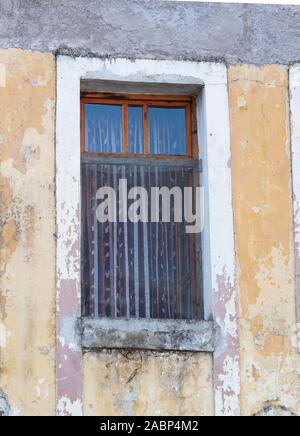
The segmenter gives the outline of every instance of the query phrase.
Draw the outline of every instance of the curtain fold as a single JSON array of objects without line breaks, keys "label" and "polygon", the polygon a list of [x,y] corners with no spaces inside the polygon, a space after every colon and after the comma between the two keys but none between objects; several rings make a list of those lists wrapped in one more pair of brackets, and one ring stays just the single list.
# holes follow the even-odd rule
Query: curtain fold
[{"label": "curtain fold", "polygon": [[[83,261],[82,280],[85,299],[84,310],[86,316],[168,319],[201,319],[202,315],[201,262],[196,247],[199,242],[200,235],[186,234],[185,229],[186,223],[167,222],[131,223],[100,223],[95,220],[96,210],[95,198],[97,190],[102,186],[112,186],[117,193],[120,179],[127,179],[128,191],[134,186],[142,186],[150,193],[152,187],[186,187],[193,186],[194,180],[199,180],[199,172],[192,167],[170,167],[163,165],[127,165],[83,163],[82,168],[82,218],[82,255]],[[174,213],[174,203],[171,203],[171,218]],[[149,218],[151,216],[149,202]]]},{"label": "curtain fold", "polygon": [[121,153],[123,148],[122,125],[122,106],[115,105],[93,104],[85,104],[85,137],[86,150],[87,152],[110,153]]},{"label": "curtain fold", "polygon": [[184,108],[169,108],[149,107],[148,113],[149,119],[150,154],[173,155],[186,155],[186,122],[185,118],[186,114]]}]

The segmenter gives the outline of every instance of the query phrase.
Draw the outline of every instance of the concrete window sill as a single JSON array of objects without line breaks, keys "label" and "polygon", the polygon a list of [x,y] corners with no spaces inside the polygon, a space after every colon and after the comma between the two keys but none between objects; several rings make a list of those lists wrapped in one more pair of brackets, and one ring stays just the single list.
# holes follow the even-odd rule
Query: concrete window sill
[{"label": "concrete window sill", "polygon": [[215,349],[218,328],[215,322],[201,321],[165,320],[125,319],[86,318],[81,318],[81,344],[83,349],[128,349],[162,351],[164,350],[177,351],[204,352],[212,353]]}]

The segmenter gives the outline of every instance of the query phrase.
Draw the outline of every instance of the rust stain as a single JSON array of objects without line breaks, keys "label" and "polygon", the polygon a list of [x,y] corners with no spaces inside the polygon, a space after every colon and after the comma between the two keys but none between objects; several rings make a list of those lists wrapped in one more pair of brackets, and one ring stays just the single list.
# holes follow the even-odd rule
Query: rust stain
[{"label": "rust stain", "polygon": [[258,381],[260,377],[260,373],[258,369],[255,365],[252,365],[252,369],[251,373],[252,377],[256,382]]}]

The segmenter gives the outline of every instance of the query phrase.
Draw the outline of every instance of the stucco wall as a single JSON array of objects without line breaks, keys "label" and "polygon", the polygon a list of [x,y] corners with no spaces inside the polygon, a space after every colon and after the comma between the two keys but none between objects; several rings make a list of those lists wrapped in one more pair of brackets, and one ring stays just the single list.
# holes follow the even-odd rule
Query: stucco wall
[{"label": "stucco wall", "polygon": [[[50,54],[17,50],[0,50],[1,85],[0,89],[1,111],[0,124],[1,156],[1,252],[0,263],[1,267],[0,290],[1,299],[0,340],[0,389],[8,401],[11,415],[53,415],[55,411],[55,248],[55,164],[54,160],[55,58]],[[214,410],[212,363],[211,355],[187,353],[137,353],[103,352],[99,353],[86,353],[84,361],[84,414],[89,415],[143,414],[190,415],[212,415]]]},{"label": "stucco wall", "polygon": [[[240,300],[239,335],[241,358],[241,407],[243,416],[258,414],[265,408],[300,414],[300,357],[296,347],[295,289],[294,271],[288,79],[288,67],[271,65],[262,67],[243,65],[228,68],[231,127],[233,191],[238,281]],[[50,54],[17,50],[0,50],[0,142],[1,231],[0,326],[0,389],[8,399],[11,415],[53,415],[55,411],[55,212],[54,184],[55,174],[54,150],[55,58]],[[210,415],[214,413],[212,358],[206,354],[157,353],[143,352],[124,353],[123,352],[85,353],[83,373],[84,385],[83,401],[85,415],[141,415]]]},{"label": "stucco wall", "polygon": [[289,130],[288,69],[283,66],[267,66],[259,67],[243,65],[229,68],[229,86],[232,140],[232,163],[234,208],[238,279],[240,298],[239,334],[241,355],[241,407],[243,415],[257,414],[267,404],[284,407],[296,414],[300,414],[300,356],[297,351],[296,342],[296,318],[292,210],[290,136]]},{"label": "stucco wall", "polygon": [[86,353],[84,361],[84,390],[83,399],[85,415],[132,416],[159,416],[163,415],[170,416],[209,416],[214,414],[212,360],[210,355],[195,353],[124,352],[112,351],[97,353]]},{"label": "stucco wall", "polygon": [[0,0],[0,47],[7,48],[11,47],[56,52],[71,55],[136,58],[202,60],[225,61],[231,64],[247,63],[258,64],[276,63],[287,64],[300,60],[300,37],[299,30],[300,10],[298,6],[211,3],[145,0]]},{"label": "stucco wall", "polygon": [[49,414],[53,416],[55,409],[55,358],[54,354],[55,336],[55,207],[54,184],[54,121],[55,99],[55,59],[52,55],[16,50],[0,50],[0,303],[0,387],[8,398],[11,415]]}]

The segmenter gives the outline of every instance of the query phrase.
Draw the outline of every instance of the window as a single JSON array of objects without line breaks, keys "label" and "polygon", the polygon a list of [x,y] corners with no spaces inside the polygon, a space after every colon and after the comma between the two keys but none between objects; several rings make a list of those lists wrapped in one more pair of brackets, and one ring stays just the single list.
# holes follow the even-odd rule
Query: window
[{"label": "window", "polygon": [[[201,252],[200,232],[187,232],[187,223],[191,224],[198,204],[197,190],[200,184],[200,176],[194,99],[188,96],[175,97],[93,94],[83,93],[81,99],[81,156],[82,188],[82,274],[83,312],[85,316],[114,318],[173,319],[203,319]],[[188,205],[190,209],[188,220],[186,210]]]},{"label": "window", "polygon": [[[231,168],[229,164],[231,158],[228,92],[228,78],[226,65],[219,63],[139,59],[134,61],[126,59],[103,60],[98,58],[57,56],[56,187],[57,255],[56,270],[57,304],[57,367],[58,403],[65,403],[66,398],[74,401],[74,393],[81,404],[83,355],[82,350],[116,349],[167,350],[213,353],[217,413],[232,412],[239,400],[238,377],[239,356],[238,339],[238,322],[235,312],[238,302],[236,282],[231,180]],[[201,186],[205,193],[204,212],[205,223],[201,236],[203,246],[202,253],[204,301],[204,320],[190,322],[174,320],[92,318],[83,315],[90,312],[82,309],[88,298],[84,293],[88,290],[81,286],[81,262],[84,248],[80,243],[84,214],[78,213],[81,208],[80,133],[84,134],[84,129],[80,130],[80,91],[91,92],[102,90],[108,93],[122,92],[125,88],[131,92],[149,94],[175,94],[182,91],[197,96],[197,111],[192,110],[192,120],[197,113],[199,144],[199,155],[192,139],[194,154],[191,159],[203,158],[203,171],[201,175]],[[97,155],[88,155],[82,150],[82,163],[99,159]],[[156,156],[146,159],[157,161],[180,161],[172,157],[161,159]],[[75,382],[66,392],[66,375]],[[131,160],[133,156],[125,158],[121,156],[121,162]],[[196,132],[193,120],[192,135]],[[110,157],[101,156],[107,163]],[[237,369],[232,376],[232,366]],[[66,349],[70,358],[65,359]],[[180,156],[181,161],[189,159]],[[229,383],[235,389],[228,389]],[[119,158],[113,155],[116,162]]]}]

